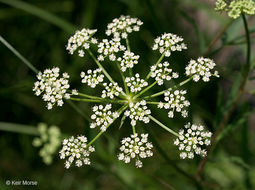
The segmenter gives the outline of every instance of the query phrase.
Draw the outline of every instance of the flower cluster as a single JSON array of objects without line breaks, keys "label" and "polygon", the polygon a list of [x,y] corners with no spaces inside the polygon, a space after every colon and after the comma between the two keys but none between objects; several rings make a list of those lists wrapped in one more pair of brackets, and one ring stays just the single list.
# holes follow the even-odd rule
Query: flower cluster
[{"label": "flower cluster", "polygon": [[131,159],[135,159],[135,164],[137,168],[141,168],[143,165],[143,164],[140,159],[141,158],[145,158],[153,156],[153,153],[151,149],[153,148],[153,146],[151,142],[148,142],[148,134],[141,134],[140,138],[139,135],[136,133],[128,137],[124,138],[121,142],[122,146],[120,148],[121,153],[118,155],[118,159],[125,162],[126,163],[130,163]]},{"label": "flower cluster", "polygon": [[63,103],[63,98],[68,99],[70,98],[70,94],[66,92],[68,91],[67,90],[70,86],[68,81],[69,77],[68,73],[63,73],[61,78],[60,76],[58,67],[57,67],[50,69],[46,69],[43,73],[39,72],[37,76],[38,81],[34,83],[34,86],[33,91],[35,91],[35,95],[39,96],[39,95],[43,94],[42,98],[46,103],[47,101],[47,108],[51,110],[53,106],[56,102],[58,106],[62,106],[64,102]]},{"label": "flower cluster", "polygon": [[143,87],[144,87],[148,86],[148,82],[143,79],[140,79],[140,75],[138,73],[134,75],[136,76],[134,77],[127,77],[126,76],[125,81],[127,85],[130,89],[131,92],[135,93],[141,91]]},{"label": "flower cluster", "polygon": [[169,68],[169,65],[171,65],[167,62],[163,62],[165,63],[160,63],[157,65],[153,65],[151,68],[151,77],[156,79],[155,80],[157,81],[158,85],[163,85],[164,80],[167,80],[168,81],[172,79],[173,78],[177,78],[179,77],[178,73],[174,72],[171,71],[173,70]]},{"label": "flower cluster", "polygon": [[184,159],[186,158],[193,159],[195,154],[199,155],[203,157],[206,156],[207,153],[204,147],[210,145],[211,142],[210,139],[213,133],[206,131],[202,125],[197,125],[189,123],[185,125],[185,129],[181,129],[179,132],[179,136],[174,142],[175,145],[178,146],[180,151],[181,151],[180,156],[180,158]]},{"label": "flower cluster", "polygon": [[123,57],[119,57],[118,60],[120,63],[122,73],[123,72],[125,72],[127,68],[133,68],[135,64],[137,64],[138,63],[139,55],[135,55],[134,53],[129,51],[125,51]]},{"label": "flower cluster", "polygon": [[53,155],[57,152],[58,149],[61,144],[61,132],[59,128],[55,126],[50,126],[48,129],[48,127],[46,124],[42,123],[39,124],[38,125],[38,131],[40,135],[40,137],[38,137],[34,138],[32,144],[34,145],[32,146],[38,147],[42,146],[41,150],[40,148],[39,154],[42,158],[44,163],[48,165],[49,164],[51,164],[53,159]]},{"label": "flower cluster", "polygon": [[87,72],[87,76],[85,72],[81,72],[80,77],[81,75],[82,81],[80,82],[84,83],[88,83],[86,84],[92,88],[95,88],[99,83],[103,82],[104,78],[104,75],[102,74],[102,70],[103,69],[99,68],[95,70],[93,70],[93,71],[89,69]]},{"label": "flower cluster", "polygon": [[134,31],[139,31],[140,27],[143,23],[142,21],[136,18],[132,18],[129,16],[123,16],[123,15],[118,18],[115,18],[112,22],[108,24],[106,32],[107,35],[109,36],[113,34],[114,38],[127,38],[129,33],[131,33]]},{"label": "flower cluster", "polygon": [[190,104],[191,103],[187,100],[186,100],[184,95],[187,93],[186,90],[175,90],[174,92],[168,91],[164,93],[164,99],[166,102],[167,103],[159,102],[158,107],[158,108],[162,109],[161,108],[169,109],[172,111],[169,111],[168,116],[169,118],[173,118],[174,116],[174,111],[179,112],[181,112],[181,114],[183,117],[187,117],[188,116],[188,112],[186,109]]},{"label": "flower cluster", "polygon": [[[140,159],[152,156],[152,144],[148,142],[147,134],[140,135],[136,133],[137,122],[141,121],[146,124],[152,121],[167,131],[179,137],[175,142],[181,151],[180,158],[194,158],[194,153],[204,156],[206,153],[204,146],[210,144],[211,133],[205,132],[202,126],[192,125],[189,124],[185,126],[185,130],[181,130],[178,134],[158,120],[152,114],[149,106],[157,105],[159,109],[167,109],[169,118],[173,118],[176,113],[180,113],[183,117],[187,117],[190,103],[185,97],[187,91],[178,89],[192,80],[197,81],[201,79],[206,82],[210,80],[212,76],[218,76],[218,71],[213,71],[216,65],[213,60],[201,57],[196,60],[191,60],[185,69],[185,73],[188,78],[174,86],[164,87],[164,82],[178,78],[179,74],[173,70],[165,59],[171,55],[174,51],[181,51],[187,48],[183,38],[177,35],[170,33],[166,33],[155,39],[152,49],[161,52],[159,58],[156,62],[150,69],[145,79],[140,78],[139,73],[133,73],[132,69],[137,65],[140,58],[136,53],[131,51],[128,38],[130,33],[134,31],[139,31],[142,22],[138,19],[127,16],[122,16],[112,21],[107,27],[106,34],[113,37],[112,39],[103,39],[99,44],[93,36],[97,30],[85,29],[78,31],[68,40],[67,50],[72,54],[77,50],[80,57],[84,56],[86,49],[97,66],[94,71],[90,69],[80,74],[82,82],[93,88],[100,85],[101,91],[100,96],[87,94],[73,90],[69,95],[68,91],[69,87],[68,74],[64,73],[61,77],[58,68],[48,69],[37,75],[38,80],[35,84],[34,89],[36,95],[43,95],[43,100],[48,103],[48,110],[55,104],[62,106],[64,98],[69,99],[71,95],[77,95],[82,98],[71,98],[72,101],[93,102],[100,103],[92,107],[92,111],[90,128],[97,128],[101,130],[88,144],[85,136],[72,137],[63,141],[63,147],[60,153],[61,160],[66,158],[65,168],[69,168],[73,162],[79,167],[85,164],[90,164],[89,155],[95,150],[90,145],[96,141],[108,128],[114,121],[122,115],[121,125],[129,119],[133,130],[133,135],[122,140],[121,152],[118,156],[118,158],[128,164],[134,158],[137,167],[142,167],[142,163]],[[114,70],[102,62],[108,58],[114,68],[121,70],[113,75]],[[98,55],[95,55],[93,50],[89,49],[92,44],[96,44]],[[164,99],[161,103],[155,98],[164,94]],[[115,111],[113,111],[112,104],[114,104]],[[40,144],[40,140],[34,142]],[[115,76],[120,73],[119,77]]]},{"label": "flower cluster", "polygon": [[103,105],[95,106],[92,108],[93,114],[91,115],[91,119],[94,120],[92,124],[91,122],[90,128],[94,128],[98,126],[102,132],[106,131],[108,125],[109,126],[114,120],[115,119],[119,117],[119,116],[118,112],[113,112],[111,111],[112,105],[110,104],[108,104],[104,107]]},{"label": "flower cluster", "polygon": [[98,60],[100,61],[104,61],[105,57],[108,57],[109,55],[109,59],[112,61],[115,61],[116,59],[116,55],[114,55],[120,51],[125,51],[126,49],[126,47],[122,45],[121,46],[120,39],[116,38],[115,38],[111,40],[105,39],[103,39],[98,45],[98,54],[99,52]]},{"label": "flower cluster", "polygon": [[78,48],[78,54],[80,57],[84,57],[85,51],[83,51],[90,48],[90,44],[97,44],[97,40],[96,39],[92,37],[96,32],[98,30],[94,30],[86,29],[85,28],[79,31],[75,31],[77,32],[72,36],[69,38],[68,43],[66,49],[70,52],[68,53],[73,54]]},{"label": "flower cluster", "polygon": [[83,164],[88,165],[90,165],[90,159],[89,157],[90,153],[94,152],[95,150],[95,148],[91,146],[87,146],[87,138],[84,136],[79,136],[76,138],[74,138],[73,136],[68,139],[64,139],[62,145],[63,143],[63,146],[59,153],[60,155],[60,159],[66,159],[65,166],[68,169],[74,161],[77,167],[81,167]]},{"label": "flower cluster", "polygon": [[124,114],[131,119],[131,125],[134,126],[135,126],[137,121],[143,121],[145,123],[149,123],[150,119],[149,116],[151,113],[151,112],[148,108],[145,100],[142,100],[142,101],[134,103],[130,103],[129,106],[129,110],[126,110]]},{"label": "flower cluster", "polygon": [[220,11],[224,11],[228,12],[228,16],[234,19],[238,18],[243,13],[250,15],[254,15],[255,13],[255,2],[252,0],[234,0],[230,1],[224,0],[217,0],[215,6],[215,10]]},{"label": "flower cluster", "polygon": [[104,98],[109,97],[110,99],[114,99],[114,97],[118,97],[120,94],[121,92],[122,94],[123,90],[122,88],[118,86],[118,83],[111,83],[109,84],[105,83],[102,85],[106,88],[102,91],[102,93],[101,97]]},{"label": "flower cluster", "polygon": [[205,82],[207,82],[209,81],[211,76],[214,76],[219,77],[218,72],[219,71],[216,71],[212,72],[212,71],[216,65],[214,61],[208,58],[205,58],[201,57],[196,60],[198,61],[192,60],[191,59],[188,65],[187,65],[185,69],[186,71],[186,75],[192,77],[195,82],[198,82],[202,76],[202,80]]},{"label": "flower cluster", "polygon": [[183,42],[183,38],[174,34],[170,33],[166,33],[161,36],[156,38],[154,42],[154,44],[152,48],[154,50],[159,50],[160,53],[166,55],[164,56],[169,57],[171,54],[171,52],[178,51],[182,51],[183,49],[187,49],[186,43],[185,45]]}]

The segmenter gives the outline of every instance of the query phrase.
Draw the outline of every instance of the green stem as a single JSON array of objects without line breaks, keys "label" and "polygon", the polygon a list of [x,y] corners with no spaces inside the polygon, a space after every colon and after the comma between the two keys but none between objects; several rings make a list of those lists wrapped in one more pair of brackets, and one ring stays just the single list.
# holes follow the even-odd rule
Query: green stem
[{"label": "green stem", "polygon": [[116,63],[121,75],[123,81],[124,87],[126,94],[129,94],[129,91],[127,85],[125,81],[125,77],[122,71],[121,70],[119,63]]},{"label": "green stem", "polygon": [[37,74],[38,72],[38,70],[25,58],[12,46],[0,35],[0,41],[11,51],[24,63],[34,72]]},{"label": "green stem", "polygon": [[95,62],[98,66],[98,67],[102,69],[102,70],[105,75],[109,80],[111,82],[114,84],[115,83],[111,77],[100,63],[96,58],[92,52],[90,51],[92,50],[87,49],[89,50],[87,50],[90,55]]},{"label": "green stem", "polygon": [[25,125],[10,123],[4,122],[0,122],[0,130],[5,131],[11,132],[20,133],[31,135],[39,135],[39,133],[36,127],[29,126]]},{"label": "green stem", "polygon": [[150,89],[155,85],[157,84],[157,81],[156,81],[142,91],[138,94],[134,96],[134,99],[137,98],[146,92]]},{"label": "green stem", "polygon": [[82,93],[81,94],[79,91],[78,96],[80,96],[93,99],[103,99],[103,98],[95,96],[93,96]]},{"label": "green stem", "polygon": [[163,94],[168,91],[170,91],[177,88],[182,86],[192,80],[193,77],[192,77],[190,78],[189,78],[176,85],[172,87],[162,91],[149,96],[144,97],[143,99],[147,99],[159,96]]},{"label": "green stem", "polygon": [[113,103],[124,104],[128,102],[124,100],[116,100],[102,99],[87,99],[75,98],[71,97],[70,100],[76,101],[89,102],[94,102],[101,103],[99,102],[104,103]]},{"label": "green stem", "polygon": [[178,137],[179,137],[179,134],[175,132],[163,124],[155,118],[153,116],[149,116],[149,118],[159,125],[161,127],[172,134]]},{"label": "green stem", "polygon": [[130,52],[131,51],[129,41],[127,37],[126,40],[127,50]]},{"label": "green stem", "polygon": [[160,103],[158,102],[145,102],[148,104],[158,105]]},{"label": "green stem", "polygon": [[[100,131],[96,136],[97,137],[95,137],[87,144],[87,148],[88,147],[96,141],[104,132]],[[120,116],[123,111],[124,113],[124,111],[128,106],[129,105],[124,105],[117,111],[119,114]],[[118,118],[114,118],[112,123],[107,126],[106,127],[107,130],[109,126],[110,128],[111,124]]]},{"label": "green stem", "polygon": [[[165,56],[165,53],[163,53],[156,63],[155,65],[157,68],[157,66],[162,60]],[[152,72],[150,69],[150,71],[146,77],[146,79],[147,81],[150,77]]]},{"label": "green stem", "polygon": [[248,24],[244,14],[242,14],[243,23],[244,23],[246,37],[247,43],[247,58],[246,63],[245,72],[249,72],[250,67],[251,47],[251,43],[249,31]]},{"label": "green stem", "polygon": [[135,126],[132,126],[133,134],[136,134],[136,131]]}]

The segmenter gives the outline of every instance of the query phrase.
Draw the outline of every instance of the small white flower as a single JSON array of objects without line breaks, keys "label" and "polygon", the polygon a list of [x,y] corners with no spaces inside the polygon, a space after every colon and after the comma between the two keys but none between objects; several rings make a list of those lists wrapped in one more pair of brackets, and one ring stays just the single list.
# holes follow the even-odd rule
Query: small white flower
[{"label": "small white flower", "polygon": [[205,58],[201,57],[196,60],[198,61],[192,60],[191,59],[188,65],[187,65],[185,69],[186,71],[186,75],[192,77],[195,82],[198,82],[200,79],[201,77],[204,82],[208,82],[209,81],[211,76],[219,77],[218,71],[216,71],[212,72],[212,71],[216,65],[214,61],[208,58]]},{"label": "small white flower", "polygon": [[70,94],[66,92],[68,90],[70,86],[68,81],[69,77],[68,73],[63,73],[61,78],[59,72],[59,68],[56,67],[51,69],[46,69],[43,73],[39,72],[37,76],[38,81],[34,83],[34,87],[33,90],[37,96],[41,95],[42,93],[42,98],[46,103],[47,101],[47,107],[48,109],[52,109],[53,105],[57,104],[57,106],[62,106],[63,104],[63,98],[68,99],[70,98]]},{"label": "small white flower", "polygon": [[158,104],[158,108],[170,109],[168,116],[169,118],[173,118],[174,116],[174,111],[179,112],[181,113],[183,117],[187,117],[188,116],[188,112],[186,109],[190,104],[191,103],[187,100],[186,99],[184,95],[186,94],[186,90],[175,90],[174,92],[168,91],[164,93],[164,100],[166,101],[165,103],[161,102]]},{"label": "small white flower", "polygon": [[141,168],[143,165],[143,164],[140,159],[142,159],[153,156],[153,154],[152,150],[153,146],[151,142],[148,142],[148,134],[141,134],[141,136],[140,136],[136,133],[129,137],[123,138],[123,140],[121,142],[122,146],[120,148],[121,153],[119,154],[118,155],[118,159],[126,163],[130,163],[130,162],[133,158],[136,162],[136,164],[135,164],[137,168]]},{"label": "small white flower", "polygon": [[171,54],[171,52],[178,51],[182,51],[183,49],[187,49],[186,43],[185,45],[183,42],[183,38],[174,34],[170,33],[166,33],[159,37],[158,37],[154,40],[154,44],[152,48],[154,50],[160,50],[158,51],[162,54],[165,54],[166,57],[169,57]]},{"label": "small white flower", "polygon": [[120,56],[118,59],[119,63],[120,61],[121,71],[124,72],[125,72],[127,68],[133,68],[135,64],[138,64],[139,55],[135,55],[134,53],[129,51],[125,51],[123,57],[121,58]]},{"label": "small white flower", "polygon": [[126,76],[125,81],[127,85],[130,89],[131,92],[135,93],[141,91],[143,87],[149,86],[148,85],[147,81],[143,80],[145,79],[140,79],[140,75],[138,73],[134,75],[136,76],[134,77],[127,77]]},{"label": "small white flower", "polygon": [[203,157],[206,156],[207,153],[204,147],[210,145],[212,133],[207,131],[205,131],[204,127],[201,125],[197,125],[189,123],[185,125],[185,129],[180,130],[179,133],[179,138],[178,138],[174,141],[174,145],[178,146],[180,151],[180,158],[183,159],[187,158],[189,159],[193,159],[195,154],[199,155]]},{"label": "small white flower", "polygon": [[123,15],[118,18],[115,18],[112,22],[108,24],[106,32],[107,35],[109,36],[113,34],[114,38],[124,38],[124,39],[128,37],[128,34],[134,31],[139,31],[140,27],[143,23],[143,22],[136,18],[132,18],[129,16],[123,16]]},{"label": "small white flower", "polygon": [[99,61],[103,61],[105,57],[110,57],[108,58],[112,61],[115,61],[116,59],[116,55],[114,55],[120,51],[125,51],[125,46],[121,45],[120,40],[119,38],[115,38],[109,41],[108,39],[103,39],[98,45],[98,52],[99,54],[98,59]]},{"label": "small white flower", "polygon": [[93,70],[88,70],[86,75],[85,72],[81,72],[81,73],[80,77],[81,75],[82,81],[80,82],[84,83],[88,83],[86,84],[92,88],[95,88],[99,83],[103,82],[104,76],[102,73],[102,69],[100,68],[97,69],[92,71]]},{"label": "small white flower", "polygon": [[109,125],[113,123],[114,119],[118,118],[119,116],[118,112],[113,112],[111,111],[112,105],[110,104],[108,104],[104,107],[103,105],[95,106],[92,108],[93,114],[92,113],[91,118],[93,121],[90,126],[90,128],[94,128],[98,126],[102,132],[106,131],[106,130]]},{"label": "small white flower", "polygon": [[78,31],[76,31],[74,35],[69,38],[68,43],[66,49],[70,52],[68,53],[73,54],[77,49],[78,51],[78,55],[81,57],[83,57],[85,53],[84,49],[85,50],[90,48],[90,44],[96,44],[97,42],[97,40],[96,39],[92,37],[96,32],[98,30],[92,30],[83,28],[82,30]]},{"label": "small white flower", "polygon": [[130,103],[129,106],[129,110],[126,110],[124,114],[131,119],[131,125],[134,126],[135,126],[137,121],[143,121],[145,123],[149,123],[150,119],[148,116],[152,113],[151,112],[148,108],[145,100],[143,100],[134,104],[135,103]]},{"label": "small white flower", "polygon": [[153,65],[151,68],[151,77],[156,79],[155,80],[157,81],[158,85],[163,85],[164,80],[170,81],[173,78],[177,78],[179,77],[178,73],[174,72],[171,71],[173,70],[169,68],[169,65],[171,65],[167,62],[163,62],[165,63],[160,63],[156,66],[157,65]]},{"label": "small white flower", "polygon": [[119,84],[117,83],[111,83],[109,84],[105,83],[102,85],[106,88],[102,91],[102,93],[101,97],[103,98],[110,97],[108,98],[113,99],[114,97],[118,97],[123,91],[123,89],[117,85]]},{"label": "small white flower", "polygon": [[90,165],[90,161],[89,157],[90,153],[95,151],[94,147],[90,146],[87,146],[87,138],[84,136],[79,136],[76,138],[74,138],[73,136],[68,139],[64,139],[63,142],[63,146],[59,153],[60,155],[60,159],[66,159],[65,166],[67,170],[71,165],[74,162],[77,167],[81,167],[83,164],[86,165]]}]

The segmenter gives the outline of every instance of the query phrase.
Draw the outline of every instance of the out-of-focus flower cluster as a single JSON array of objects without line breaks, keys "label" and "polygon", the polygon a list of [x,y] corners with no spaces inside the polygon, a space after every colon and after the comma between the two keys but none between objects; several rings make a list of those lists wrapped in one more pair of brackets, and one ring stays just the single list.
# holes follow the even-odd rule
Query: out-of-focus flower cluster
[{"label": "out-of-focus flower cluster", "polygon": [[124,138],[121,142],[122,146],[120,148],[121,153],[119,153],[118,158],[120,160],[124,162],[125,163],[130,163],[133,158],[135,160],[135,164],[137,168],[141,168],[143,165],[142,161],[139,159],[142,159],[153,156],[153,154],[152,150],[153,146],[151,142],[148,142],[148,134],[141,134],[140,136],[136,133],[128,137]]},{"label": "out-of-focus flower cluster", "polygon": [[249,15],[254,15],[255,13],[255,2],[252,0],[217,0],[215,6],[215,10],[220,11],[226,11],[228,14],[228,16],[234,19],[237,19],[243,13]]},{"label": "out-of-focus flower cluster", "polygon": [[38,127],[38,130],[40,137],[38,137],[34,138],[32,144],[36,147],[42,147],[39,152],[39,154],[42,158],[44,163],[48,165],[52,163],[54,154],[57,152],[61,144],[61,133],[60,129],[56,126],[52,126],[48,127],[45,123],[39,123],[37,129]]}]

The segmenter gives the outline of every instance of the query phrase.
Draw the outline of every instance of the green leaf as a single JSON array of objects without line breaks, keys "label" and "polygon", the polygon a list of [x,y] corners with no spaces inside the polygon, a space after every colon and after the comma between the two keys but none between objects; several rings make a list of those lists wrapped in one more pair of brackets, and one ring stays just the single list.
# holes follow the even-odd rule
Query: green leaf
[{"label": "green leaf", "polygon": [[34,15],[44,20],[57,26],[65,31],[69,33],[73,33],[75,31],[75,27],[71,24],[61,18],[54,15],[46,11],[35,6],[22,1],[16,0],[0,0],[0,2],[16,8],[19,9],[20,9]]}]

